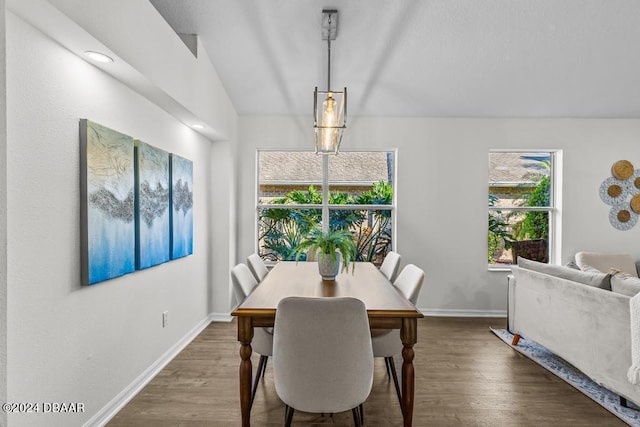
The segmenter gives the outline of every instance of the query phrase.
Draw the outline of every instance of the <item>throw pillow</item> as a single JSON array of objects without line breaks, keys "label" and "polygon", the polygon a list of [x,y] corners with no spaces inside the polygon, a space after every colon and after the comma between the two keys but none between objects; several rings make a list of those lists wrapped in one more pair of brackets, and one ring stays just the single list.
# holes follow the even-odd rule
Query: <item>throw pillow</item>
[{"label": "throw pillow", "polygon": [[578,270],[563,266],[542,263],[518,257],[518,266],[526,269],[535,271],[591,286],[606,290],[611,290],[611,286],[610,275],[598,271],[596,272],[590,272]]},{"label": "throw pillow", "polygon": [[627,277],[633,277],[628,273],[621,271],[615,268],[610,268],[609,270],[609,274],[614,275],[619,275]]},{"label": "throw pillow", "polygon": [[568,267],[576,270],[580,270],[580,268],[573,259],[566,264],[565,263],[565,267]]},{"label": "throw pillow", "polygon": [[633,297],[640,292],[640,278],[634,277],[627,274],[622,273],[618,273],[611,276],[611,285],[612,291],[632,297]]}]

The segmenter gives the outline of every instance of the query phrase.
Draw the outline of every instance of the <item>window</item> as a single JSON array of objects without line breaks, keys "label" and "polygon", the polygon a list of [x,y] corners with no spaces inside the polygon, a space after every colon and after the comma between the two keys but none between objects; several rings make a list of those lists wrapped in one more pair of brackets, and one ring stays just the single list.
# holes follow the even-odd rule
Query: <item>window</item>
[{"label": "window", "polygon": [[312,228],[321,226],[324,217],[328,218],[330,229],[348,229],[353,233],[358,251],[356,261],[371,261],[379,265],[393,246],[395,207],[394,189],[395,151],[343,152],[336,156],[318,155],[311,151],[275,151],[259,150],[257,155],[258,177],[256,210],[257,214],[257,246],[259,255],[266,261],[292,260],[291,253]]},{"label": "window", "polygon": [[556,153],[551,151],[531,151],[525,152],[503,151],[490,151],[489,156],[488,211],[488,262],[491,269],[516,263],[518,256],[542,262],[548,262],[552,255],[556,206],[554,199],[555,187],[554,169]]}]

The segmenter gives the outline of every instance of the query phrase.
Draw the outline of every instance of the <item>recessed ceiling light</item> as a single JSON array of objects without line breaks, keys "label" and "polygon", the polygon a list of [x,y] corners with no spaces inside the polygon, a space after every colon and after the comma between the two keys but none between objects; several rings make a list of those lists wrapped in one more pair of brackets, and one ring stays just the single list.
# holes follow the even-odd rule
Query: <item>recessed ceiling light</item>
[{"label": "recessed ceiling light", "polygon": [[112,58],[104,54],[98,52],[92,51],[87,51],[86,50],[85,55],[91,59],[97,62],[104,63],[109,63],[114,62]]},{"label": "recessed ceiling light", "polygon": [[204,129],[205,126],[201,124],[193,124],[192,127],[194,129]]}]

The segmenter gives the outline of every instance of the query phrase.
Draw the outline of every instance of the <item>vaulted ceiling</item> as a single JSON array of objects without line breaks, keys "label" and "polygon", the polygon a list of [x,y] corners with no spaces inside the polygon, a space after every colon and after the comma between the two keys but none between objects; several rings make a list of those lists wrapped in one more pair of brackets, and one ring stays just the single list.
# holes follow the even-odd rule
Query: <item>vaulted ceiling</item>
[{"label": "vaulted ceiling", "polygon": [[331,2],[312,0],[149,0],[177,33],[198,34],[239,115],[287,114],[312,115],[313,88],[327,89],[327,44],[321,37],[322,8],[336,8],[339,12],[338,35],[332,46],[331,89],[349,87],[349,115],[452,117],[640,117],[640,0],[347,0]]}]

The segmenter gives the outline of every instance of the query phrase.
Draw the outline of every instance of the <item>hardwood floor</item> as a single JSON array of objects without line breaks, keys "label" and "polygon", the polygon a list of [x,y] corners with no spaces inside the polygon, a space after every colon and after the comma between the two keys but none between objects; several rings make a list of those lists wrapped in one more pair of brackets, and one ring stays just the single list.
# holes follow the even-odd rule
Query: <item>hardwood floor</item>
[{"label": "hardwood floor", "polygon": [[[506,319],[429,317],[418,321],[418,343],[415,348],[416,392],[413,426],[626,426],[622,421],[572,387],[507,346],[489,331],[489,326],[505,328]],[[238,426],[240,417],[238,389],[239,358],[235,322],[211,324],[127,405],[108,423],[110,427],[125,426]],[[377,359],[373,389],[365,405],[365,426],[402,426],[402,418],[392,382],[387,379],[383,359]],[[272,365],[269,361],[265,378],[258,388],[251,416],[253,426],[282,426],[284,419],[284,407],[274,390]],[[352,426],[351,411],[331,416],[295,412],[293,426],[330,425]],[[255,371],[259,357],[254,354],[251,359]]]}]

